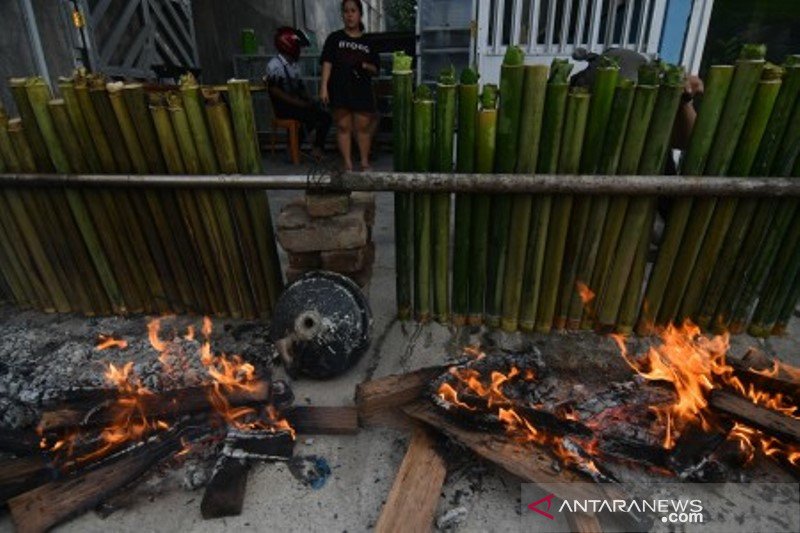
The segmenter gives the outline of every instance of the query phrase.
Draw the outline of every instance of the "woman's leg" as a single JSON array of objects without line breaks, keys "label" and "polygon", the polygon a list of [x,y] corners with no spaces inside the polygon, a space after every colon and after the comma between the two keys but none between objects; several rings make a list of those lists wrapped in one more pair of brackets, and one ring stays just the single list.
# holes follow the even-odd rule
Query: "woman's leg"
[{"label": "woman's leg", "polygon": [[361,161],[362,168],[370,168],[370,155],[372,136],[375,129],[374,123],[375,118],[373,113],[369,113],[355,112],[354,117],[356,135]]},{"label": "woman's leg", "polygon": [[352,143],[351,139],[353,132],[353,114],[349,111],[345,109],[334,109],[333,115],[337,130],[337,141],[339,150],[343,160],[345,171],[352,171],[351,147]]}]

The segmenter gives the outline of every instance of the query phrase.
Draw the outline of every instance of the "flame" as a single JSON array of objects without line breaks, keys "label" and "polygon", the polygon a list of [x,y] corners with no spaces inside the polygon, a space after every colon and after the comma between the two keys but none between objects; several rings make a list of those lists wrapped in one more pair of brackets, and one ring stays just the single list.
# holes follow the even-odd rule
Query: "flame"
[{"label": "flame", "polygon": [[585,306],[595,299],[596,295],[595,292],[590,289],[587,284],[577,279],[576,284],[576,289],[580,297],[581,301]]},{"label": "flame", "polygon": [[[711,337],[702,336],[698,326],[688,321],[680,326],[669,325],[660,333],[661,345],[650,347],[642,357],[631,357],[628,353],[624,338],[616,335],[611,335],[619,346],[622,357],[634,371],[647,380],[671,382],[677,396],[672,404],[649,407],[656,414],[656,422],[664,431],[663,447],[673,449],[677,438],[686,427],[697,424],[705,431],[712,430],[707,399],[712,390],[724,387],[732,389],[755,404],[798,419],[797,407],[783,395],[760,390],[752,384],[746,386],[734,373],[734,368],[726,362],[726,357],[729,347],[729,337],[727,333]],[[800,462],[800,448],[784,444],[774,438],[741,424],[736,424],[728,437],[739,442],[742,450],[752,457],[757,450],[770,457],[778,455],[786,458],[793,464]],[[791,372],[799,370],[776,361],[769,372],[776,373],[781,370]]]},{"label": "flame", "polygon": [[94,348],[99,351],[105,350],[111,348],[117,348],[122,350],[128,348],[128,342],[122,339],[117,339],[110,335],[104,335],[102,334],[98,336],[99,344]]}]

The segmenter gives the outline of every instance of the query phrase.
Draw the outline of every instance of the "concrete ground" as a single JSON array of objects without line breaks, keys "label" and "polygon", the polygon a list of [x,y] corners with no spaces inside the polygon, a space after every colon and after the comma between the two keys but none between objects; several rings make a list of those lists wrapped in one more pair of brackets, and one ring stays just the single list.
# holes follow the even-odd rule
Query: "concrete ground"
[{"label": "concrete ground", "polygon": [[[260,464],[251,471],[243,511],[239,517],[204,521],[200,515],[201,489],[191,491],[181,487],[180,475],[174,471],[155,474],[112,503],[114,511],[106,517],[100,512],[89,512],[57,528],[61,532],[117,532],[318,531],[354,532],[371,530],[379,515],[405,451],[409,435],[400,430],[368,428],[353,436],[299,436],[295,454],[325,457],[333,473],[324,487],[314,490],[295,479],[286,464]],[[369,293],[374,319],[373,345],[357,366],[340,378],[325,382],[302,380],[292,383],[298,403],[317,405],[352,405],[355,384],[367,379],[398,373],[441,362],[458,352],[459,344],[469,340],[468,335],[436,324],[422,326],[395,321],[392,195],[377,194],[378,209],[374,237],[377,248],[376,266]],[[453,529],[462,532],[518,531],[519,526],[520,480],[492,465],[475,459],[465,453],[450,454],[450,469],[438,507],[437,517],[463,506],[463,518]],[[532,337],[543,351],[556,350],[567,359],[580,350],[602,370],[614,356],[616,349],[610,340],[583,333]],[[752,344],[798,364],[800,329],[795,319],[788,337],[764,342],[744,336],[734,340],[734,353],[740,355]],[[290,198],[300,192],[272,194],[273,214]],[[297,171],[281,162],[271,164],[271,171]],[[11,529],[9,516],[0,517],[0,530]],[[389,158],[382,156],[377,167],[385,166]]]}]

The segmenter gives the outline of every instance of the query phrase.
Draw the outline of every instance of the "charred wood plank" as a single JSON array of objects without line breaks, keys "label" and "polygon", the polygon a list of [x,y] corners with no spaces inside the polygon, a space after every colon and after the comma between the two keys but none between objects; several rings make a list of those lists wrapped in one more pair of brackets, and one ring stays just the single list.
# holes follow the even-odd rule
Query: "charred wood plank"
[{"label": "charred wood plank", "polygon": [[315,435],[343,435],[356,434],[359,430],[357,409],[353,406],[295,406],[284,410],[281,412],[298,434]]},{"label": "charred wood plank", "polygon": [[693,425],[684,430],[677,440],[670,456],[669,466],[682,480],[700,471],[705,465],[712,455],[726,440],[731,424],[721,420],[714,420],[711,430],[705,430],[698,426]]},{"label": "charred wood plank", "polygon": [[727,362],[734,370],[734,375],[740,379],[744,385],[752,385],[761,390],[788,395],[795,403],[800,402],[800,382],[795,377],[784,371],[770,372],[769,376],[762,372],[772,370],[774,362],[770,359],[766,365],[762,357],[749,356],[755,351],[751,351],[740,361],[732,357],[727,358]]},{"label": "charred wood plank", "polygon": [[402,422],[403,418],[400,410],[403,406],[420,398],[425,392],[431,381],[447,370],[448,366],[443,365],[432,367],[428,367],[404,374],[392,375],[361,383],[356,386],[355,401],[358,411],[359,423],[363,426],[388,424],[389,425],[407,425]]},{"label": "charred wood plank", "polygon": [[292,457],[295,441],[294,437],[289,431],[283,430],[276,431],[260,430],[247,430],[243,431],[229,428],[222,453],[226,457],[239,459],[286,460]]},{"label": "charred wood plank", "polygon": [[[214,410],[208,396],[213,392],[213,386],[205,386],[172,390],[139,396],[138,400],[149,417],[156,419],[160,418],[173,419],[183,415]],[[101,402],[93,402],[89,397],[83,398],[79,403],[43,412],[40,424],[41,429],[46,432],[81,426],[102,426],[113,422],[117,411],[115,404],[116,398],[110,399],[103,393]],[[267,403],[270,399],[269,385],[265,382],[259,382],[253,391],[239,390],[228,392],[224,395],[232,407]]]},{"label": "charred wood plank", "polygon": [[201,504],[201,514],[204,519],[210,519],[241,515],[246,489],[249,466],[246,460],[230,458],[223,455],[218,461],[211,479],[206,487]]},{"label": "charred wood plank", "polygon": [[653,467],[666,469],[670,467],[670,457],[669,452],[662,447],[649,444],[645,442],[635,440],[611,435],[603,435],[600,440],[599,449],[600,453],[605,457],[642,464]]},{"label": "charred wood plank", "polygon": [[775,437],[786,443],[800,443],[800,420],[777,412],[765,407],[759,406],[740,396],[723,390],[713,390],[708,404],[717,412]]},{"label": "charred wood plank", "polygon": [[0,428],[0,452],[10,453],[19,456],[32,455],[40,450],[39,444],[40,438],[36,432],[31,430],[20,430],[8,428]]},{"label": "charred wood plank", "polygon": [[17,495],[25,492],[55,478],[58,472],[40,454],[21,458],[5,460],[0,463],[0,504]]},{"label": "charred wood plank", "polygon": [[172,431],[107,460],[102,466],[65,479],[51,482],[11,499],[8,503],[12,519],[17,531],[21,533],[42,532],[70,518],[95,507],[99,503],[121,490],[139,478],[153,466],[183,448],[182,438],[190,438],[199,434],[202,430],[192,428],[184,431]]},{"label": "charred wood plank", "polygon": [[417,426],[414,430],[407,451],[399,468],[388,497],[375,527],[376,532],[385,533],[407,531],[430,531],[446,474],[446,466],[444,460],[436,449],[436,441],[427,427]]}]

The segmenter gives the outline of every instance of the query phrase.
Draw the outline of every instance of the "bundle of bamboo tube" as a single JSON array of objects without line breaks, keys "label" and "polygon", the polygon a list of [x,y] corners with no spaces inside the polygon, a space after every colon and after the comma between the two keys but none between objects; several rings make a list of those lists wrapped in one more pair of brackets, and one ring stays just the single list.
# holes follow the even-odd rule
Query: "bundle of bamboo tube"
[{"label": "bundle of bamboo tube", "polygon": [[[415,280],[414,293],[404,288],[399,317],[450,319],[454,325],[483,324],[508,330],[594,329],[647,333],[654,327],[690,319],[705,328],[764,336],[783,331],[800,295],[800,214],[798,199],[694,198],[690,195],[668,200],[653,197],[556,195],[494,195],[457,193],[453,229],[450,225],[449,195],[432,200],[430,194],[416,194],[413,211],[404,207],[401,232],[406,236],[402,263],[398,255],[398,280]],[[480,93],[478,72],[466,68],[456,88],[454,73],[444,71],[435,94],[421,85],[412,104],[410,61],[395,76],[395,111],[401,118],[395,131],[395,170],[451,172],[472,173],[647,175],[662,174],[671,155],[672,129],[681,110],[686,77],[683,68],[652,61],[641,66],[636,80],[622,78],[616,60],[601,56],[590,90],[570,87],[571,63],[557,58],[550,67],[524,64],[523,51],[511,45],[501,68],[499,87],[487,82]],[[715,65],[710,68],[694,128],[678,167],[681,174],[697,176],[800,176],[800,56],[790,56],[782,67],[765,63],[763,45],[746,45],[736,65]],[[453,237],[452,284],[444,271],[451,232]],[[652,236],[655,219],[664,218],[666,228],[657,243]],[[449,307],[443,307],[441,298],[450,293]]]},{"label": "bundle of bamboo tube", "polygon": [[[191,312],[236,317],[268,317],[283,284],[266,192],[180,188],[170,189],[79,187],[59,188],[4,187],[0,199],[0,290],[18,304],[50,312],[82,312],[86,314]],[[248,81],[232,80],[227,84],[227,104],[218,91],[204,91],[190,74],[182,78],[178,90],[171,92],[149,92],[139,83],[108,82],[103,76],[79,71],[73,77],[59,79],[57,99],[42,78],[14,78],[9,83],[21,118],[9,119],[4,111],[0,111],[0,171],[13,173],[174,174],[261,173],[261,164]]]}]

